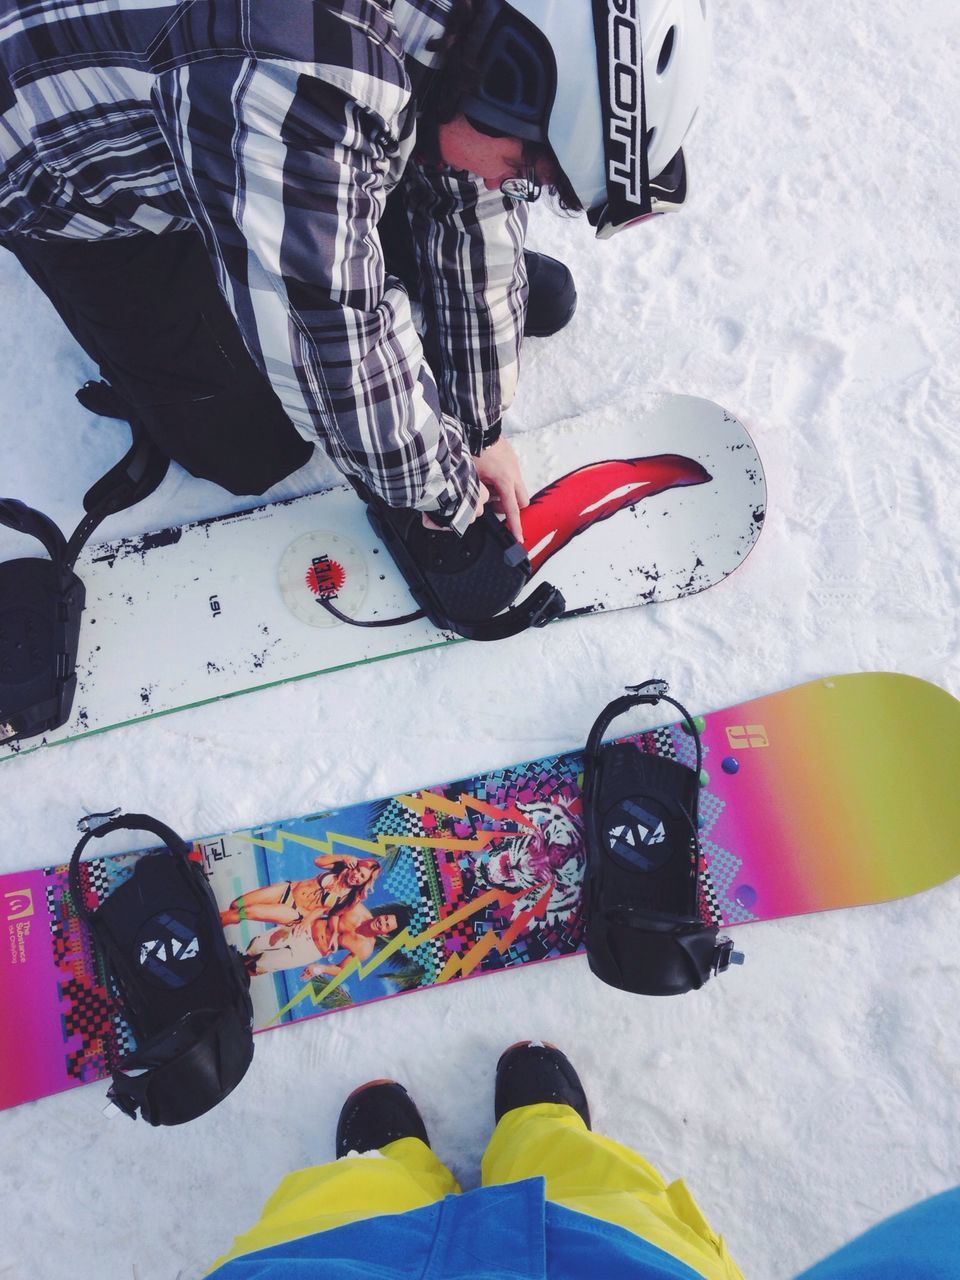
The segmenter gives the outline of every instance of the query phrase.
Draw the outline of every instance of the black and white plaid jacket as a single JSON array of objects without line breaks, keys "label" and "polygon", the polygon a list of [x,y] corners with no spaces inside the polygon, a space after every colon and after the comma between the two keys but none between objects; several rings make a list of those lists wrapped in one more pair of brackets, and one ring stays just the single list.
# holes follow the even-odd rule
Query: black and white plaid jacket
[{"label": "black and white plaid jacket", "polygon": [[[476,500],[477,480],[469,455],[503,414],[514,393],[525,302],[522,267],[525,210],[465,176],[428,167],[413,158],[417,113],[410,80],[432,64],[427,42],[443,30],[454,0],[105,0],[0,0],[0,237],[95,238],[171,232],[196,223],[248,346],[303,435],[318,434],[342,471],[363,476],[390,504],[428,510],[452,504],[461,530]],[[389,191],[401,183],[423,277],[424,322],[435,368],[427,365],[406,292],[385,270],[376,229]]]}]

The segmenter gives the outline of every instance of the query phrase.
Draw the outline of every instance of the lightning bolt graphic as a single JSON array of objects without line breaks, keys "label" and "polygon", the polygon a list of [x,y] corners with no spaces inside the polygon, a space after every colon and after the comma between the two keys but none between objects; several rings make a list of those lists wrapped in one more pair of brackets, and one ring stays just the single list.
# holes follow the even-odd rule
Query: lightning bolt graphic
[{"label": "lightning bolt graphic", "polygon": [[485,802],[467,793],[462,793],[456,801],[429,791],[395,797],[398,801],[421,816],[428,811],[459,818],[467,818],[471,811],[499,820],[511,820],[530,830],[536,830],[536,826],[515,806],[500,806]]},{"label": "lightning bolt graphic", "polygon": [[447,836],[431,837],[411,834],[395,835],[380,835],[373,841],[333,832],[324,840],[309,837],[278,829],[274,838],[238,834],[238,838],[278,853],[283,852],[285,841],[304,845],[323,853],[335,853],[337,845],[384,857],[392,847],[404,846],[423,849],[441,849],[453,851],[482,850],[498,839],[517,835],[511,832],[481,830],[469,839]]},{"label": "lightning bolt graphic", "polygon": [[513,924],[501,934],[492,929],[478,942],[463,955],[454,955],[450,957],[436,981],[438,985],[458,976],[468,977],[492,951],[497,951],[502,956],[533,920],[543,917],[553,891],[553,884],[547,886],[535,904],[519,914]]},{"label": "lightning bolt graphic", "polygon": [[[273,837],[262,834],[237,833],[237,838],[277,853],[283,852],[286,842],[302,845],[327,854],[335,854],[337,846],[383,857],[392,847],[403,846],[425,849],[443,849],[453,851],[482,850],[498,839],[515,836],[515,832],[481,829],[468,839],[445,835],[435,836],[380,834],[373,840],[331,831],[323,840],[278,828]],[[435,812],[449,817],[467,818],[471,810],[498,821],[512,821],[527,830],[536,831],[536,826],[514,806],[497,806],[463,793],[456,801],[430,792],[396,796],[397,801],[421,817],[427,812]]]},{"label": "lightning bolt graphic", "polygon": [[334,853],[337,844],[368,853],[379,854],[384,853],[386,837],[378,837],[376,841],[334,832],[323,840],[309,837],[277,828],[275,836],[271,838],[264,834],[236,833],[236,838],[252,844],[258,844],[271,851],[278,853],[284,852],[285,842],[295,843],[309,847],[323,853]]},{"label": "lightning bolt graphic", "polygon": [[343,967],[319,992],[314,992],[312,982],[305,985],[270,1021],[270,1025],[279,1021],[282,1016],[308,997],[317,1005],[355,973],[363,979],[399,951],[409,952],[425,942],[430,941],[457,924],[491,905],[504,907],[525,896],[529,891],[510,893],[499,890],[489,890],[448,916],[443,917],[412,938],[408,928],[404,928],[364,964],[354,956]]}]

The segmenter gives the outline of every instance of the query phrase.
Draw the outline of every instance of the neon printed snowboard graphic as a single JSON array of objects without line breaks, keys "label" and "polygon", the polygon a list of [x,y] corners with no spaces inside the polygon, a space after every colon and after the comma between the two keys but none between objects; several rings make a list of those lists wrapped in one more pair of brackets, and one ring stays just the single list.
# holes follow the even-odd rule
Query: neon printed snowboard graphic
[{"label": "neon printed snowboard graphic", "polygon": [[[434,788],[263,827],[200,839],[193,845],[226,914],[228,938],[249,957],[256,1026],[263,1029],[408,991],[575,953],[581,948],[580,887],[585,859],[580,790],[582,753],[573,751]],[[864,674],[824,679],[707,715],[702,729],[706,778],[701,795],[704,919],[733,928],[755,922],[917,894],[960,873],[960,703],[935,685],[900,675]],[[113,1009],[67,890],[67,866],[0,876],[7,937],[0,957],[0,1030],[7,1048],[0,1061],[0,1106],[6,1107],[101,1078],[133,1042]],[[693,764],[693,740],[678,724],[635,735],[642,747]],[[83,877],[92,902],[127,874],[134,854],[84,862]],[[387,934],[376,938],[371,920],[389,925]],[[723,979],[735,994],[736,972]]]},{"label": "neon printed snowboard graphic", "polygon": [[[84,549],[77,567],[87,593],[77,661],[78,689],[70,721],[44,738],[54,743],[251,690],[371,660],[449,643],[456,639],[423,620],[395,627],[364,629],[337,622],[317,601],[329,593],[342,613],[365,619],[402,617],[415,607],[401,576],[367,522],[364,506],[346,486],[240,513]],[[569,616],[663,601],[697,593],[723,580],[741,564],[760,534],[766,501],[762,467],[747,433],[727,412],[705,400],[669,396],[645,416],[589,429],[576,421],[521,436],[515,441],[533,502],[523,514],[525,545],[539,575],[563,591]],[[44,745],[42,738],[0,747],[0,761]]]}]

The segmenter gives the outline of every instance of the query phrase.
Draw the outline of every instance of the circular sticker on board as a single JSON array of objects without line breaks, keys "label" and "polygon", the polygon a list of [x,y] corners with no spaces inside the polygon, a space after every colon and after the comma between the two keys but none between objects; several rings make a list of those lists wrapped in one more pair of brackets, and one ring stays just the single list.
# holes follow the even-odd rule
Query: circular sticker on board
[{"label": "circular sticker on board", "polygon": [[340,535],[321,531],[315,531],[301,536],[288,546],[281,557],[279,568],[279,584],[286,605],[297,618],[314,627],[330,627],[344,625],[322,607],[320,598],[329,599],[341,612],[352,616],[360,613],[367,593],[368,573],[366,562],[361,552]]}]

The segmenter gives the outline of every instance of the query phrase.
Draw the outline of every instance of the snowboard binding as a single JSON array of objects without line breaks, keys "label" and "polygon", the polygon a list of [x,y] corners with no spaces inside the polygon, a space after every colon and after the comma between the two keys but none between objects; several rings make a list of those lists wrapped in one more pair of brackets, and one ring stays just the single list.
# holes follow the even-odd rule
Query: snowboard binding
[{"label": "snowboard binding", "polygon": [[[698,832],[698,814],[702,749],[696,726],[684,707],[667,695],[667,685],[653,679],[630,689],[603,709],[591,730],[585,751],[584,806],[587,853],[583,906],[586,952],[591,971],[609,985],[641,995],[672,995],[700,988],[710,977],[743,960],[728,937],[718,937],[717,927],[704,922],[699,909],[701,862]],[[696,745],[696,769],[660,755],[646,753],[633,742],[613,742],[601,747],[603,735],[614,719],[639,704],[657,705],[663,699],[678,709]]]},{"label": "snowboard binding", "polygon": [[[143,432],[132,423],[133,441],[129,451],[84,497],[85,515],[68,541],[52,519],[14,498],[0,498],[0,524],[40,540],[50,559],[24,557],[0,564],[0,744],[32,737],[62,725],[70,716],[76,688],[76,659],[86,591],[74,568],[78,555],[94,529],[107,516],[134,504],[161,484],[169,463]],[[123,403],[106,384],[88,384],[77,393],[82,404],[108,416],[122,416]]]},{"label": "snowboard binding", "polygon": [[[113,1066],[109,1099],[132,1119],[139,1114],[152,1126],[180,1124],[200,1116],[226,1097],[242,1079],[253,1057],[253,1012],[248,978],[239,953],[226,943],[215,898],[199,866],[190,860],[186,844],[169,827],[146,814],[124,814],[81,822],[84,833],[72,856],[69,871],[70,892],[79,915],[89,929],[138,1046]],[[89,840],[117,829],[146,830],[157,836],[166,847],[138,858],[128,879],[119,884],[94,911],[87,908],[81,874],[81,856]]]},{"label": "snowboard binding", "polygon": [[52,519],[14,499],[0,499],[0,524],[39,539],[51,559],[21,558],[0,564],[0,743],[33,736],[62,724],[70,714],[76,687],[75,665],[85,593],[83,583],[73,571],[64,536]]},{"label": "snowboard binding", "polygon": [[488,506],[461,537],[444,529],[427,529],[418,510],[391,507],[356,480],[351,481],[366,504],[369,521],[398,566],[420,611],[389,620],[363,621],[343,615],[327,597],[319,601],[339,620],[361,626],[400,625],[426,616],[436,627],[475,640],[496,640],[515,635],[531,627],[542,627],[562,614],[566,605],[561,592],[549,583],[540,584],[521,604],[513,604],[533,573],[525,550]]}]

